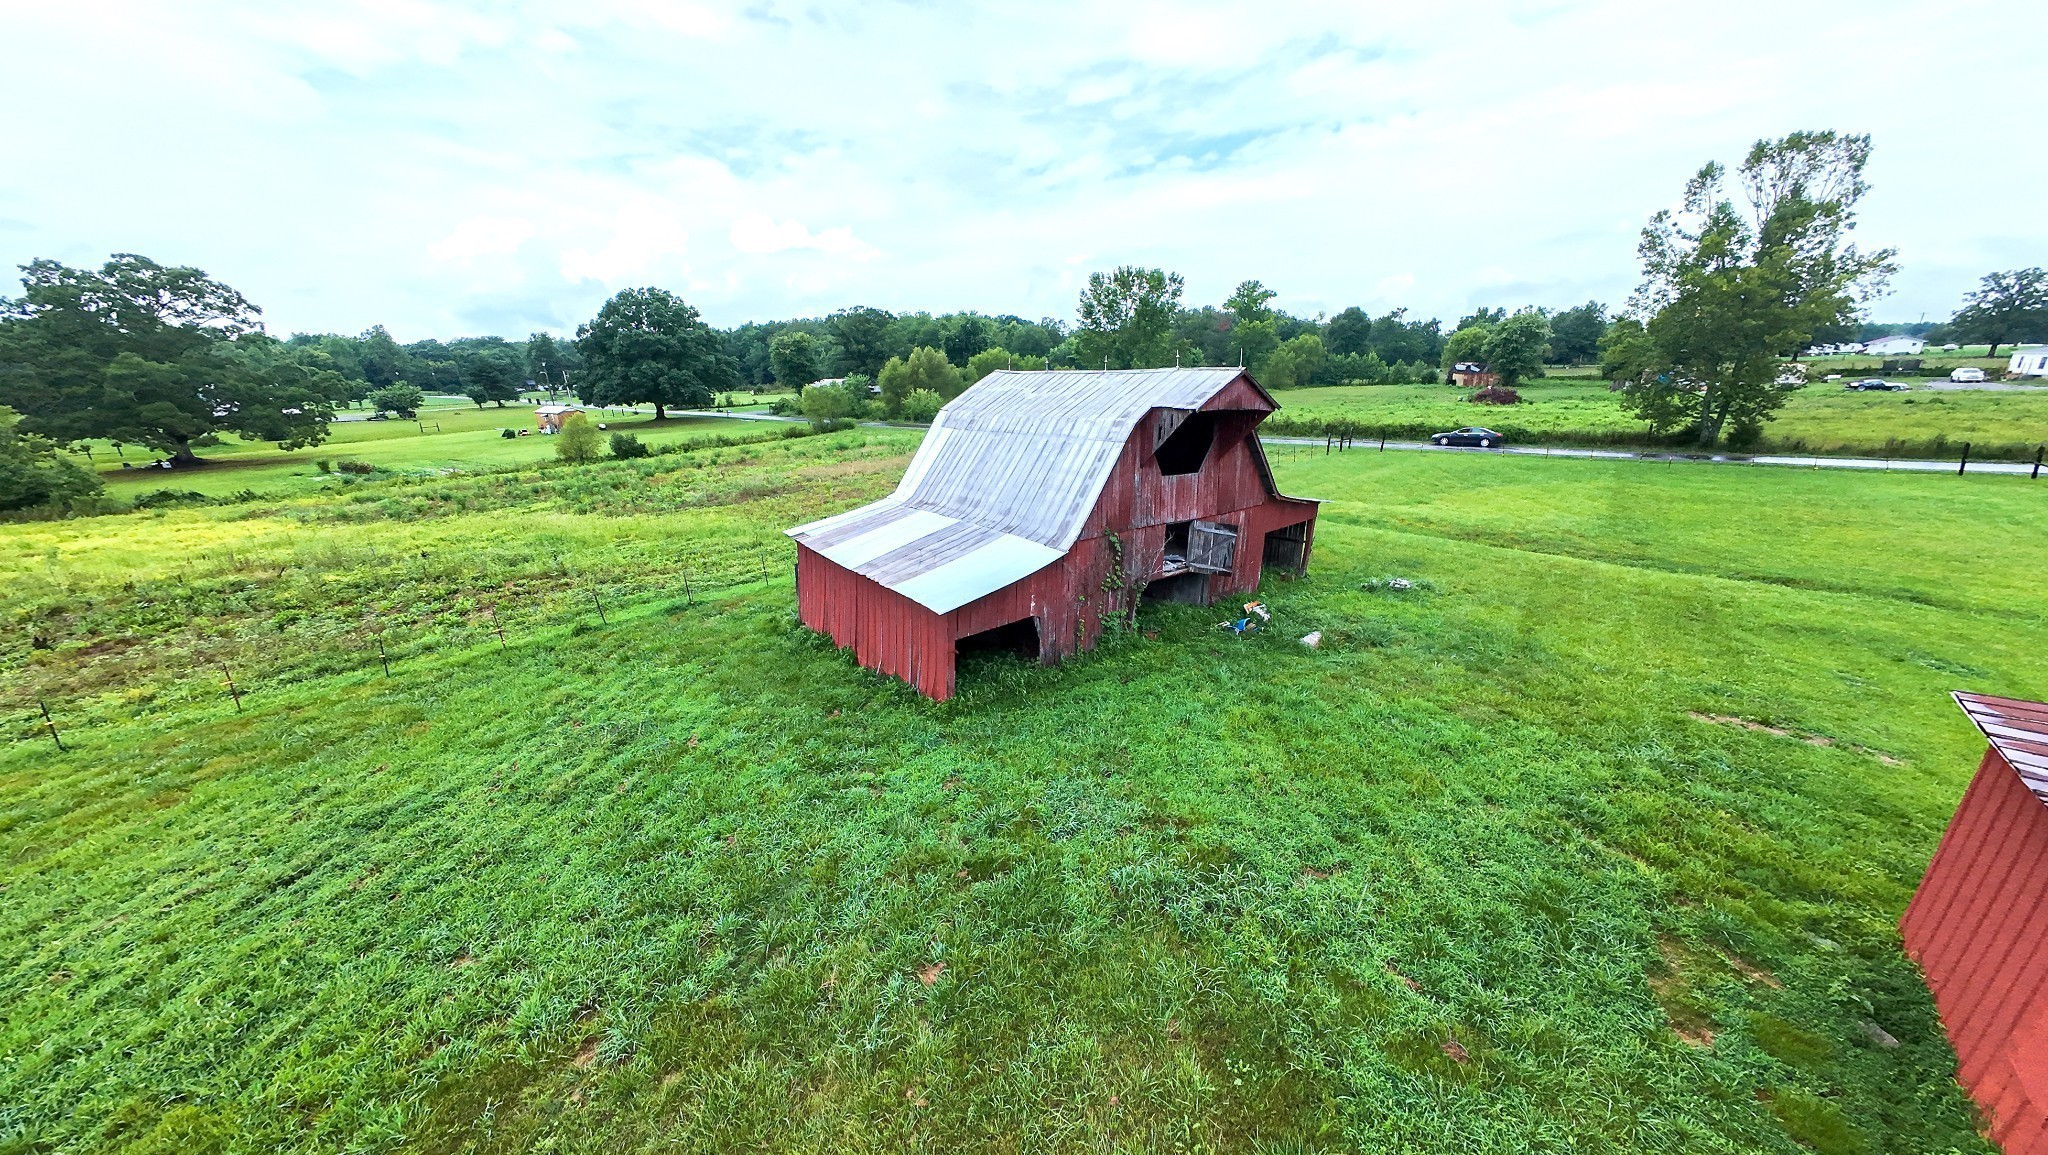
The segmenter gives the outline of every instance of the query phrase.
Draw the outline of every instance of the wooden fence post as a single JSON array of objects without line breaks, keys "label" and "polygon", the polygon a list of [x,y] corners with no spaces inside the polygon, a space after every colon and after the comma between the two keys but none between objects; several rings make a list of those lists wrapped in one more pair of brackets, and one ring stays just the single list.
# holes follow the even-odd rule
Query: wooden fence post
[{"label": "wooden fence post", "polygon": [[66,750],[45,702],[39,698],[37,702],[48,731],[59,752]]},{"label": "wooden fence post", "polygon": [[237,712],[241,712],[239,691],[232,677],[232,673],[226,663],[222,661],[220,665],[226,681],[226,686],[233,700]]},{"label": "wooden fence post", "polygon": [[2048,453],[2048,445],[2037,446],[2037,453],[2030,478],[2035,479],[2039,478],[2043,463],[2044,453]]},{"label": "wooden fence post", "polygon": [[377,641],[384,674],[388,679],[390,676],[388,654],[380,632],[377,636]]},{"label": "wooden fence post", "polygon": [[1958,470],[1958,476],[1963,476],[1968,462],[1971,443],[1966,441],[1963,445]]}]

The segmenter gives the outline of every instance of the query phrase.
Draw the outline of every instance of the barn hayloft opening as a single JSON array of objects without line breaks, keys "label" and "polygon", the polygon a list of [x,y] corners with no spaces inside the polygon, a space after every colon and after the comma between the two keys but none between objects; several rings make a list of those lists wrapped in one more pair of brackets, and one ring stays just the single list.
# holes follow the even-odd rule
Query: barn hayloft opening
[{"label": "barn hayloft opening", "polygon": [[1034,661],[1039,659],[1041,652],[1038,625],[1036,617],[1028,617],[960,638],[956,643],[956,656],[974,654],[1012,654]]},{"label": "barn hayloft opening", "polygon": [[1187,416],[1155,450],[1155,460],[1163,475],[1183,475],[1196,473],[1200,470],[1213,444],[1218,423],[1218,414],[1198,412]]}]

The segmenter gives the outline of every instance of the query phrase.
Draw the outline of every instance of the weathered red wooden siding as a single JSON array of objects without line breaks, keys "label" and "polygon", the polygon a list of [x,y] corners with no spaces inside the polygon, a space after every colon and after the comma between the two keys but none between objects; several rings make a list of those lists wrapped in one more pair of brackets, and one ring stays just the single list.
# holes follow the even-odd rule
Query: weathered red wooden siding
[{"label": "weathered red wooden siding", "polygon": [[852,649],[859,664],[906,681],[927,695],[941,700],[950,696],[953,687],[954,641],[942,616],[872,580],[839,566],[799,542],[796,578],[800,620],[809,628],[830,635],[839,647]]},{"label": "weathered red wooden siding", "polygon": [[1987,752],[1901,921],[1906,950],[1921,966],[1959,1061],[1958,1078],[1986,1113],[1993,1137],[2009,1155],[2048,1155],[2048,809],[1996,750]]}]

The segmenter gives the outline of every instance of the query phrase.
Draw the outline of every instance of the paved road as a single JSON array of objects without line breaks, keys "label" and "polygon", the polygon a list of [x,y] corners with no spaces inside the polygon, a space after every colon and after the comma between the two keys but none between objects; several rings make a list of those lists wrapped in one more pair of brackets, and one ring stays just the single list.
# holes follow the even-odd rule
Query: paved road
[{"label": "paved road", "polygon": [[[1887,459],[1850,457],[1673,453],[1669,452],[1586,449],[1551,447],[1508,447],[1489,449],[1437,446],[1425,443],[1386,441],[1386,450],[1456,453],[1479,453],[1574,458],[1759,465],[1911,472],[1956,472],[1959,464],[1956,460]],[[1969,462],[1967,473],[2032,474],[2032,463],[1993,462]],[[1261,437],[1265,443],[1323,448],[1327,442],[1319,438]],[[1354,438],[1350,452],[1379,450],[1381,442]],[[2048,467],[2043,468],[2044,480],[2048,480]]]},{"label": "paved road", "polygon": [[[1386,450],[1452,453],[1480,453],[1571,458],[1756,465],[1910,472],[1956,472],[1958,461],[1812,456],[1709,454],[1543,447],[1509,447],[1490,449],[1435,446],[1426,442],[1385,441]],[[677,411],[677,415],[700,416],[775,422],[794,422],[806,419],[761,413],[724,413],[698,410]],[[1968,463],[1968,473],[2032,474],[2033,464],[1994,461]],[[1265,444],[1322,448],[1327,444],[1319,438],[1261,436]],[[1355,438],[1349,452],[1380,449],[1381,442]],[[862,422],[865,428],[915,428],[883,422]],[[2043,479],[2048,481],[2048,467],[2043,467]]]}]

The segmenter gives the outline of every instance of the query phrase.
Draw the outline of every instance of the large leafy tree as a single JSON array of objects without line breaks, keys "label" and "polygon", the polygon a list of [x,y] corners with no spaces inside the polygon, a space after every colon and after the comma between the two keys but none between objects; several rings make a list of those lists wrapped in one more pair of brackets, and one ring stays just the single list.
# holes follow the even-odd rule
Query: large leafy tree
[{"label": "large leafy tree", "polygon": [[518,399],[524,380],[524,366],[520,358],[508,347],[489,347],[475,350],[464,350],[457,358],[463,393],[481,409],[487,402],[494,402],[501,408],[506,401]]},{"label": "large leafy tree", "polygon": [[820,379],[824,348],[814,335],[801,330],[787,330],[775,336],[770,343],[771,368],[777,383],[788,388],[800,389]]},{"label": "large leafy tree", "polygon": [[78,269],[42,259],[23,267],[23,296],[0,302],[0,402],[22,413],[21,429],[68,443],[95,438],[149,446],[182,463],[196,463],[193,442],[224,431],[291,449],[323,441],[335,403],[349,396],[348,384],[314,348],[288,346],[261,335],[258,309],[234,290],[193,267],[165,267],[141,255],[116,254],[98,270]]},{"label": "large leafy tree", "polygon": [[1687,183],[1680,210],[1658,212],[1644,230],[1639,248],[1645,280],[1629,305],[1645,328],[1638,374],[1623,384],[1623,399],[1657,431],[1693,430],[1701,446],[1713,446],[1725,433],[1737,443],[1752,441],[1799,383],[1783,362],[1811,342],[1813,332],[1859,317],[1864,302],[1880,291],[1894,268],[1892,249],[1862,252],[1849,239],[1856,204],[1869,190],[1863,174],[1871,150],[1868,136],[1802,131],[1754,144],[1736,173],[1746,204],[1740,207],[1725,193],[1726,169],[1710,161]]},{"label": "large leafy tree", "polygon": [[2048,271],[2036,267],[1989,274],[1981,279],[1980,287],[1966,296],[1963,307],[1955,314],[1950,327],[1951,336],[1956,340],[1989,343],[1989,355],[1995,357],[2001,344],[2048,338]]},{"label": "large leafy tree", "polygon": [[1133,266],[1121,266],[1109,273],[1093,272],[1079,299],[1079,326],[1074,334],[1081,368],[1153,368],[1167,364],[1173,350],[1172,327],[1184,285],[1181,275]]},{"label": "large leafy tree", "polygon": [[885,365],[877,382],[886,415],[894,419],[901,414],[904,402],[912,393],[921,390],[931,392],[948,401],[963,391],[964,387],[960,372],[937,348],[922,347],[911,351],[907,358],[891,358]]},{"label": "large leafy tree", "polygon": [[1548,319],[1539,309],[1524,309],[1491,327],[1482,347],[1482,358],[1503,387],[1513,388],[1528,377],[1541,375],[1544,355],[1551,338],[1551,327]]},{"label": "large leafy tree", "polygon": [[1606,307],[1598,301],[1589,301],[1583,305],[1560,311],[1550,319],[1550,359],[1556,363],[1573,365],[1590,363],[1598,357],[1601,339],[1605,334],[1609,323]]},{"label": "large leafy tree", "polygon": [[840,351],[840,371],[844,376],[856,373],[877,377],[891,354],[890,329],[895,317],[889,312],[872,307],[860,306],[842,310],[831,315],[827,323]]},{"label": "large leafy tree", "polygon": [[965,365],[975,355],[993,346],[997,332],[996,326],[986,317],[973,313],[953,315],[945,320],[942,348],[949,361],[957,365]]},{"label": "large leafy tree", "polygon": [[668,406],[701,407],[712,405],[715,394],[737,385],[737,363],[726,352],[719,335],[703,322],[696,310],[665,290],[649,287],[621,291],[603,305],[594,319],[578,328],[576,347],[586,363],[579,393],[591,404],[653,404],[657,420],[665,419]]},{"label": "large leafy tree", "polygon": [[1353,305],[1343,310],[1329,320],[1325,327],[1323,338],[1327,352],[1333,356],[1348,356],[1366,353],[1372,349],[1373,321],[1365,311]]},{"label": "large leafy tree", "polygon": [[528,338],[524,369],[527,377],[541,388],[552,392],[563,387],[565,372],[580,365],[573,346],[556,341],[550,333],[536,331]]}]

